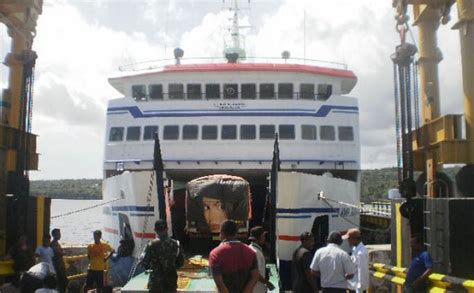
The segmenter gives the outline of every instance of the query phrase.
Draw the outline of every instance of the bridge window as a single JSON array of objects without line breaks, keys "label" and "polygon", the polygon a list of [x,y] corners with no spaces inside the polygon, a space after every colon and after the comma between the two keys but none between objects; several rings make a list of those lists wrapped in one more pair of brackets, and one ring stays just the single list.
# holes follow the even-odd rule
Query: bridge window
[{"label": "bridge window", "polygon": [[158,126],[145,126],[144,129],[144,133],[143,140],[153,140],[154,138],[154,134],[158,132]]},{"label": "bridge window", "polygon": [[170,84],[168,85],[169,99],[172,100],[180,100],[184,99],[184,89],[183,84]]},{"label": "bridge window", "polygon": [[301,125],[301,131],[302,139],[305,140],[316,140],[317,138],[317,133],[316,126],[314,125]]},{"label": "bridge window", "polygon": [[166,140],[178,140],[179,136],[179,126],[177,125],[165,125],[163,129],[163,139]]},{"label": "bridge window", "polygon": [[320,138],[321,140],[330,141],[334,141],[335,139],[335,130],[334,126],[329,126],[325,125],[320,127]]},{"label": "bridge window", "polygon": [[313,100],[315,99],[315,91],[314,84],[313,84],[304,83],[300,84],[300,99],[304,99]]},{"label": "bridge window", "polygon": [[241,125],[240,128],[240,139],[245,140],[252,140],[256,139],[256,126],[254,125]]},{"label": "bridge window", "polygon": [[252,84],[248,83],[246,84],[242,84],[241,87],[241,91],[242,99],[256,99],[256,84]]},{"label": "bridge window", "polygon": [[201,84],[187,84],[187,98],[191,100],[197,100],[202,99],[202,97]]},{"label": "bridge window", "polygon": [[213,125],[206,125],[202,126],[202,139],[205,140],[216,140],[217,138],[217,126]]},{"label": "bridge window", "polygon": [[259,88],[260,94],[260,99],[274,99],[275,97],[275,91],[274,84],[266,83],[262,83],[264,84],[260,84]]},{"label": "bridge window", "polygon": [[220,85],[218,84],[206,84],[205,89],[206,87],[206,99],[220,99]]},{"label": "bridge window", "polygon": [[124,127],[112,127],[110,130],[109,137],[109,141],[113,142],[122,141],[124,137]]},{"label": "bridge window", "polygon": [[224,84],[224,99],[237,99],[238,97],[238,84]]},{"label": "bridge window", "polygon": [[291,83],[281,83],[279,84],[278,85],[278,99],[292,99],[293,97],[293,84]]},{"label": "bridge window", "polygon": [[163,100],[163,86],[160,84],[153,84],[149,86],[149,91],[150,99],[153,100]]},{"label": "bridge window", "polygon": [[183,128],[183,140],[197,140],[198,138],[198,125],[184,125]]},{"label": "bridge window", "polygon": [[259,130],[260,135],[260,139],[274,139],[275,133],[275,125],[260,125]]},{"label": "bridge window", "polygon": [[132,85],[132,97],[137,100],[144,100],[146,97],[146,86],[144,85]]},{"label": "bridge window", "polygon": [[332,94],[332,85],[328,84],[320,84],[318,85],[318,89],[317,96],[318,100],[327,100]]},{"label": "bridge window", "polygon": [[279,125],[279,138],[282,139],[295,139],[295,126],[293,125]]},{"label": "bridge window", "polygon": [[338,129],[338,139],[341,141],[353,141],[354,139],[353,127],[347,126],[339,126]]},{"label": "bridge window", "polygon": [[221,139],[226,140],[235,140],[237,137],[237,126],[235,125],[222,125],[221,132]]},{"label": "bridge window", "polygon": [[137,126],[131,126],[133,127],[128,127],[127,130],[126,140],[129,141],[139,141],[140,139],[140,137],[141,127]]}]

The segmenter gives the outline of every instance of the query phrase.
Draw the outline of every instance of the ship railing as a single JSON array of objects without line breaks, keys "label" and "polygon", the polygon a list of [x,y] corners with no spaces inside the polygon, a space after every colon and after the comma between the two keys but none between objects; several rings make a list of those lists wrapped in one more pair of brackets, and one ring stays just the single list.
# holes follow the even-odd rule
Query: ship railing
[{"label": "ship railing", "polygon": [[[474,280],[464,279],[460,278],[437,273],[432,273],[428,278],[429,282],[430,292],[474,292]],[[387,281],[399,287],[403,286],[406,280],[407,268],[388,265],[381,263],[371,263],[369,267],[371,276],[375,277],[375,278]]]},{"label": "ship railing", "polygon": [[361,203],[361,214],[375,216],[390,217],[391,213],[391,202],[389,201],[376,201],[369,204],[367,204]]},{"label": "ship railing", "polygon": [[[239,63],[245,64],[250,63],[277,64],[293,64],[317,66],[330,68],[344,70],[348,69],[346,64],[338,62],[322,60],[301,58],[292,58],[284,59],[280,57],[247,57],[244,59],[239,59]],[[176,59],[158,59],[156,60],[151,60],[123,65],[118,68],[120,72],[131,72],[155,70],[163,69],[166,66],[176,64]],[[180,58],[180,64],[218,64],[227,63],[227,59],[220,57],[192,57],[188,58]]]}]

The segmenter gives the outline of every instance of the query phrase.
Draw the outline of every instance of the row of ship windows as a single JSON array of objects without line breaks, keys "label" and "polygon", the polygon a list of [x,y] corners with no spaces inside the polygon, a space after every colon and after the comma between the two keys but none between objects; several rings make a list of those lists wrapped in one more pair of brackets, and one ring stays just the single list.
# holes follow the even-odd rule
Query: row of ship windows
[{"label": "row of ship windows", "polygon": [[[296,139],[295,130],[295,125],[284,124],[280,125],[220,125],[220,140],[235,140],[239,138],[241,140],[253,140],[257,139],[257,128],[258,130],[258,138],[262,140],[273,139],[276,132],[278,129],[279,139],[292,140]],[[181,126],[177,125],[167,125],[163,127],[163,140],[199,140],[215,140],[219,139],[219,126],[215,125],[185,125]],[[109,134],[109,142],[116,142],[123,141],[125,136],[126,141],[131,141],[150,140],[154,139],[154,134],[158,132],[158,126],[144,126],[142,135],[140,126],[131,126],[126,128],[122,127],[111,127]],[[323,141],[336,141],[336,127],[329,125],[321,125],[319,128],[319,139]],[[306,140],[318,140],[318,127],[315,125],[301,125],[301,139]],[[354,136],[353,127],[349,126],[337,126],[337,136],[339,141],[354,141]]]},{"label": "row of ship windows", "polygon": [[262,83],[258,84],[252,83],[236,84],[238,83],[210,84],[203,84],[191,83],[186,85],[179,83],[169,83],[167,88],[168,92],[164,93],[164,86],[161,84],[154,84],[148,85],[148,91],[146,85],[132,85],[132,97],[139,101],[144,100],[164,100],[166,95],[169,100],[182,100],[221,99],[280,99],[287,99],[326,100],[332,95],[332,85],[328,84],[318,84],[315,89],[315,84],[307,83],[303,83],[299,84],[299,92],[294,92],[294,83]]}]

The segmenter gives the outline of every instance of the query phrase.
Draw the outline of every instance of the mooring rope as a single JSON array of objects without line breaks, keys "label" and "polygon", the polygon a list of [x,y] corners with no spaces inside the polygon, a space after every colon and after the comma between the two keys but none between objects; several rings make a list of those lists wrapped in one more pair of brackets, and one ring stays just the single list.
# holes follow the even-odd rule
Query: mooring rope
[{"label": "mooring rope", "polygon": [[123,200],[125,198],[119,197],[121,198],[115,198],[108,201],[104,202],[98,204],[83,208],[79,209],[64,213],[65,214],[60,214],[52,216],[51,215],[51,219],[53,219],[67,216],[78,213],[88,210],[105,205],[119,200]]}]

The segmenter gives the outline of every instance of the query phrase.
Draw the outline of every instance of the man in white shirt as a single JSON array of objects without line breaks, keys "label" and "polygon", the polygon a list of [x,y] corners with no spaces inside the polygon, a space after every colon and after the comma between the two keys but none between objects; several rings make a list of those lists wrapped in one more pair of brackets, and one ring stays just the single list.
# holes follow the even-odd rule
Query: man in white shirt
[{"label": "man in white shirt", "polygon": [[42,262],[44,262],[52,266],[52,271],[55,275],[57,273],[56,272],[54,268],[53,263],[54,252],[50,245],[51,241],[51,236],[49,235],[45,235],[43,239],[43,245],[36,248],[35,254],[37,258],[37,263]]},{"label": "man in white shirt", "polygon": [[253,293],[263,293],[267,292],[267,287],[270,291],[274,289],[274,285],[265,278],[266,274],[266,265],[265,258],[263,252],[263,247],[265,243],[265,236],[267,232],[260,226],[256,226],[250,230],[250,235],[249,240],[251,240],[250,248],[255,251],[257,259],[258,268],[259,274],[259,280],[253,290]]},{"label": "man in white shirt", "polygon": [[356,270],[348,254],[339,247],[342,243],[342,238],[340,232],[331,232],[327,241],[328,242],[327,246],[316,251],[310,267],[313,273],[320,276],[321,279],[322,293],[345,293],[348,288],[347,280],[352,279]]},{"label": "man in white shirt", "polygon": [[357,229],[353,228],[348,230],[346,234],[343,237],[343,239],[347,239],[349,243],[352,247],[352,252],[351,257],[352,261],[356,267],[356,272],[353,279],[349,280],[349,289],[353,292],[360,293],[364,293],[368,290],[369,286],[369,257],[368,252],[361,240],[361,232]]}]

